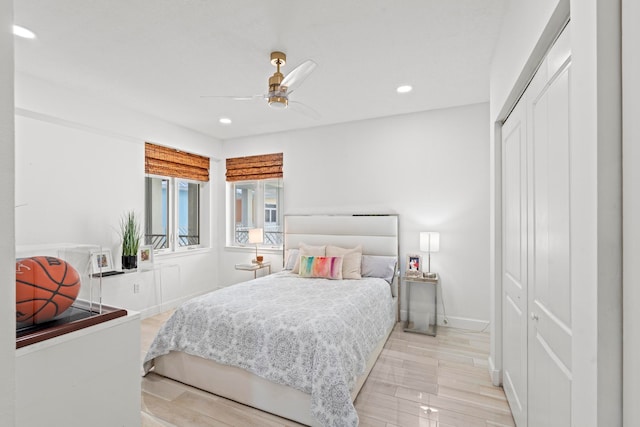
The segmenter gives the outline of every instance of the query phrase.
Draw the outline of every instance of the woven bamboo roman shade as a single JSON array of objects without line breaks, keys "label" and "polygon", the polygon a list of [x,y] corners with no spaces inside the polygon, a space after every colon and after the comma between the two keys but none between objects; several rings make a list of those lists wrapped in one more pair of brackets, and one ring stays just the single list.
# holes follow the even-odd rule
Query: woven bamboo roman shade
[{"label": "woven bamboo roman shade", "polygon": [[226,181],[237,181],[256,180],[272,178],[283,178],[283,153],[275,153],[273,154],[259,155],[234,158],[228,158],[226,161]]},{"label": "woven bamboo roman shade", "polygon": [[209,165],[210,161],[208,157],[188,153],[174,149],[153,144],[147,142],[145,145],[145,173],[150,174],[180,178],[189,179],[206,182],[209,182]]}]

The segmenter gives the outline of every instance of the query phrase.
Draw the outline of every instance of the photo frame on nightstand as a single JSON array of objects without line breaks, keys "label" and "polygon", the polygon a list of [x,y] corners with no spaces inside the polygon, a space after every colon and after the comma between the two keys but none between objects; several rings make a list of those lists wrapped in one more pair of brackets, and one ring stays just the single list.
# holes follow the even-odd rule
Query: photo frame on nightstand
[{"label": "photo frame on nightstand", "polygon": [[407,257],[405,276],[408,277],[422,277],[422,269],[421,271],[422,263],[422,256],[418,254],[408,254]]}]

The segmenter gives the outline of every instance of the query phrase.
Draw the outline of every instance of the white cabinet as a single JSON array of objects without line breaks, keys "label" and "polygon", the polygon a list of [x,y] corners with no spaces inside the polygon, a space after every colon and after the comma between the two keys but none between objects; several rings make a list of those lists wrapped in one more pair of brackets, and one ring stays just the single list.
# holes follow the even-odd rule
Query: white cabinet
[{"label": "white cabinet", "polygon": [[[107,308],[101,289],[105,288],[106,278],[94,278],[91,274],[90,255],[101,248],[95,245],[69,244],[53,245],[39,245],[16,248],[17,258],[36,256],[51,256],[63,259],[78,271],[82,283],[79,296],[72,307],[51,321],[37,325],[18,325],[19,346],[15,353],[15,417],[17,426],[65,426],[69,427],[100,426],[140,426],[140,314],[135,312]],[[92,314],[72,318],[66,315],[73,310],[82,311]],[[112,313],[122,317],[113,318]]]},{"label": "white cabinet", "polygon": [[140,427],[140,377],[141,373],[140,358],[140,314],[130,312],[127,316],[122,317],[21,348],[16,351],[15,375],[16,385],[16,399],[15,410],[17,426],[111,427],[115,426]]}]

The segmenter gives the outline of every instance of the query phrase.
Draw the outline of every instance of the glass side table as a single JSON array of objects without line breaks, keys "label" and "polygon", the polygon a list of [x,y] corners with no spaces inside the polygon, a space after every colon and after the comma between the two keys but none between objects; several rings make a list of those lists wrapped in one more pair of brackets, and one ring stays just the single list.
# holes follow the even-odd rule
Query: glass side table
[{"label": "glass side table", "polygon": [[269,269],[267,274],[271,274],[271,262],[262,262],[262,263],[240,264],[235,264],[235,269],[238,270],[249,271],[253,271],[254,275],[254,279],[255,277],[256,279],[258,270],[260,270],[265,268]]},{"label": "glass side table", "polygon": [[[412,277],[403,276],[402,278],[405,283],[407,298],[407,319],[404,325],[403,330],[407,332],[419,333],[432,336],[436,336],[437,332],[437,291],[439,280],[437,273],[434,278]],[[411,288],[416,285],[421,285],[419,284],[433,285],[434,291],[434,319],[433,324],[430,324],[430,316],[428,312],[425,323],[426,327],[422,327],[422,325],[416,325],[416,319],[410,314],[411,302],[410,296],[411,294]]]}]

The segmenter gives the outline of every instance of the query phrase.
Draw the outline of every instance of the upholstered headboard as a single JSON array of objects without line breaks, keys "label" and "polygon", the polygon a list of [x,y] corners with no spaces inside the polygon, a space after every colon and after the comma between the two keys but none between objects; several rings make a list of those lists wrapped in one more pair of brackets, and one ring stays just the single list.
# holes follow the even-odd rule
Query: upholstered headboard
[{"label": "upholstered headboard", "polygon": [[363,254],[372,255],[399,256],[398,227],[398,215],[285,215],[284,228],[284,247],[285,251],[290,248],[298,248],[301,243],[312,245],[329,244],[344,247],[351,247],[362,243],[363,249]]}]

